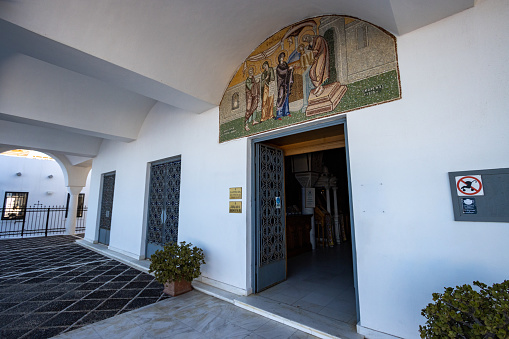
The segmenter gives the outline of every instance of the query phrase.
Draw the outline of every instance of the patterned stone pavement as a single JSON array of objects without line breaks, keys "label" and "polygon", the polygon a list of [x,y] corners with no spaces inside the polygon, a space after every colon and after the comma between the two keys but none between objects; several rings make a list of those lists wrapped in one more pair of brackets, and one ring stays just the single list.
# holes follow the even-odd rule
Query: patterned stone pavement
[{"label": "patterned stone pavement", "polygon": [[10,239],[0,240],[0,338],[47,338],[79,328],[168,298],[162,291],[162,287],[151,275],[141,272],[115,260],[106,257],[76,244],[74,236],[53,236],[21,239]]},{"label": "patterned stone pavement", "polygon": [[308,334],[198,291],[193,291],[175,298],[168,297],[162,293],[162,286],[150,275],[78,245],[74,236],[55,236],[51,237],[0,240],[0,338],[34,338],[41,339],[50,337],[99,339],[104,338],[235,338],[317,338]]}]

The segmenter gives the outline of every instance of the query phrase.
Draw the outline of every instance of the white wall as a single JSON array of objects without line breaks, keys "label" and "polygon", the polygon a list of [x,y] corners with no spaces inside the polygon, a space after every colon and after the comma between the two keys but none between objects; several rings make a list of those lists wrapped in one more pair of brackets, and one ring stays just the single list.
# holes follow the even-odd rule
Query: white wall
[{"label": "white wall", "polygon": [[[431,293],[442,291],[444,286],[453,286],[479,280],[489,284],[506,279],[509,268],[509,228],[506,223],[454,222],[447,172],[509,167],[509,100],[508,89],[509,69],[505,63],[509,58],[509,5],[506,0],[482,0],[473,8],[397,39],[403,99],[348,113],[347,121],[357,256],[358,287],[361,326],[406,338],[418,338],[418,325],[425,322],[419,311],[431,301]],[[243,290],[248,290],[250,268],[248,258],[250,223],[246,221],[248,165],[247,138],[218,144],[218,108],[196,116],[160,103],[148,114],[136,141],[129,143],[107,141],[102,144],[99,155],[94,159],[86,239],[96,240],[96,220],[90,216],[97,215],[101,174],[113,170],[117,173],[110,246],[136,257],[143,254],[147,164],[152,161],[182,155],[182,175],[180,208],[179,239],[192,242],[205,249],[207,264],[203,268],[203,276]],[[228,187],[244,187],[243,214],[228,214]]]},{"label": "white wall", "polygon": [[[27,206],[32,206],[37,203],[41,203],[45,206],[66,206],[68,189],[65,185],[64,176],[61,168],[56,161],[33,159],[0,155],[0,207],[2,207],[4,202],[5,192],[29,192]],[[87,185],[82,191],[85,195],[85,206],[87,203],[90,184],[90,175],[87,181]],[[21,172],[21,177],[15,174]],[[46,194],[49,190],[53,194]],[[49,174],[54,176],[48,179]]]},{"label": "white wall", "polygon": [[350,113],[347,118],[357,255],[361,321],[362,326],[406,338],[418,338],[418,326],[426,321],[419,313],[431,300],[432,292],[443,292],[444,286],[454,286],[478,280],[490,284],[508,279],[509,265],[509,225],[505,223],[454,222],[448,172],[509,167],[509,95],[507,90],[509,83],[509,22],[509,4],[506,0],[479,1],[476,7],[399,38],[398,48],[403,100]]},{"label": "white wall", "polygon": [[190,114],[179,109],[159,103],[150,112],[141,129],[138,139],[130,143],[107,141],[103,142],[99,155],[94,159],[86,239],[91,241],[96,240],[96,221],[92,216],[97,215],[99,207],[99,191],[102,173],[116,171],[116,177],[111,230],[110,247],[135,257],[143,256],[145,205],[148,163],[170,157],[181,155],[181,188],[179,222],[179,241],[187,241],[204,249],[207,263],[202,268],[202,276],[232,286],[233,289],[245,290],[247,285],[246,278],[246,220],[245,209],[243,214],[228,214],[229,187],[246,187],[246,175],[247,147],[245,139],[228,142],[220,145],[218,141],[218,107],[199,115]]}]

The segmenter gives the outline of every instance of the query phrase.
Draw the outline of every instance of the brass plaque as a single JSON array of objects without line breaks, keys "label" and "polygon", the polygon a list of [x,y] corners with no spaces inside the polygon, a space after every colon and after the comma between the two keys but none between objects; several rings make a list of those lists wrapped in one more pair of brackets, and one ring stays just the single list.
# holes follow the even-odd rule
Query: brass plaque
[{"label": "brass plaque", "polygon": [[242,199],[242,187],[232,187],[234,188],[230,188],[229,195],[230,193],[230,199]]},{"label": "brass plaque", "polygon": [[242,213],[242,202],[240,201],[230,201],[229,204],[229,213]]}]

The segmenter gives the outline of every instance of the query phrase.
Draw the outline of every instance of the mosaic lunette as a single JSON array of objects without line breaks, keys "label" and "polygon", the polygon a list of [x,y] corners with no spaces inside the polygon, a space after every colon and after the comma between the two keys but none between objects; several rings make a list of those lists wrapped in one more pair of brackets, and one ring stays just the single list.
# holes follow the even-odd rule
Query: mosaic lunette
[{"label": "mosaic lunette", "polygon": [[223,96],[220,106],[220,142],[243,137],[329,115],[342,113],[365,107],[399,99],[401,95],[397,60],[396,39],[389,33],[364,21],[344,16],[323,16],[304,20],[281,30],[261,43],[243,63],[231,81]]}]

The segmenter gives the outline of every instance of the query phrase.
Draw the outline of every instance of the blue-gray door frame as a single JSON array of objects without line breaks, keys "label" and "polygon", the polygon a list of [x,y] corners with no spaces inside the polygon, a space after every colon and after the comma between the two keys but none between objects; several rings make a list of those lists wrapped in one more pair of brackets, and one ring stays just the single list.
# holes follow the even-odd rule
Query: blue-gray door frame
[{"label": "blue-gray door frame", "polygon": [[356,302],[356,307],[357,323],[360,323],[360,312],[358,286],[357,269],[357,259],[355,233],[352,195],[350,161],[347,122],[346,117],[335,117],[329,120],[322,122],[312,122],[303,126],[291,127],[278,132],[270,132],[261,136],[255,136],[250,138],[251,166],[251,213],[251,237],[252,241],[251,248],[251,288],[255,292],[256,276],[256,258],[257,254],[256,239],[256,185],[256,180],[255,176],[257,163],[256,164],[255,144],[282,137],[338,125],[344,125],[345,145],[346,162],[347,166],[348,186],[351,234],[354,283]]}]

